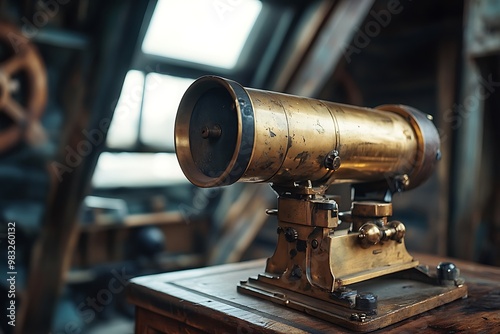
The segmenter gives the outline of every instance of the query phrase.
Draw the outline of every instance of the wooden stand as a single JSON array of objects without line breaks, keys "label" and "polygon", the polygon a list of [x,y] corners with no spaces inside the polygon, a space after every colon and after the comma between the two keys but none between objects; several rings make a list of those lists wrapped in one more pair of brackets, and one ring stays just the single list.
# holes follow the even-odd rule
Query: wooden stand
[{"label": "wooden stand", "polygon": [[[135,278],[128,287],[128,300],[136,306],[136,333],[260,333],[330,333],[334,331],[338,333],[348,333],[348,330],[307,314],[272,303],[268,301],[238,293],[236,288],[239,282],[262,271],[265,266],[264,259],[249,262],[232,264]],[[437,332],[496,332],[500,326],[500,268],[477,265],[462,261],[452,260],[461,270],[461,275],[465,278],[469,291],[469,298],[456,301],[382,329],[384,333],[412,332],[426,330]],[[434,268],[439,262],[450,260],[431,256],[417,255],[416,258],[422,263]]]}]

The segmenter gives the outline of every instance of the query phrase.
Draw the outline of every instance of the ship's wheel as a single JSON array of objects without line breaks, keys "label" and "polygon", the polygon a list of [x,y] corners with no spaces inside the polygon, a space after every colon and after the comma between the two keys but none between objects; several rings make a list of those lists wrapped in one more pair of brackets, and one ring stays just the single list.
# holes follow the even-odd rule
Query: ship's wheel
[{"label": "ship's wheel", "polygon": [[45,108],[47,100],[47,76],[43,61],[35,46],[13,25],[6,23],[0,22],[0,153],[4,152],[23,140],[31,145],[36,145],[44,142],[46,138],[45,132],[40,122],[41,116]]}]

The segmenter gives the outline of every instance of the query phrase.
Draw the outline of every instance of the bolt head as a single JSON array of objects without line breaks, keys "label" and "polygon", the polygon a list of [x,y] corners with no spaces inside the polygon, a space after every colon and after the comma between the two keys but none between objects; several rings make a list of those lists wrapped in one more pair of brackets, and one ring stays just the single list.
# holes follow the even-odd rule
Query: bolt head
[{"label": "bolt head", "polygon": [[372,293],[368,292],[366,293],[361,293],[356,296],[356,309],[367,313],[368,314],[374,314],[376,311],[378,304],[378,300],[377,296]]},{"label": "bolt head", "polygon": [[451,281],[457,279],[459,276],[460,271],[459,270],[454,263],[448,262],[442,262],[438,264],[437,269],[437,270],[438,281],[449,280]]},{"label": "bolt head", "polygon": [[292,270],[291,273],[291,278],[300,279],[302,276],[302,270],[299,266],[295,265]]}]

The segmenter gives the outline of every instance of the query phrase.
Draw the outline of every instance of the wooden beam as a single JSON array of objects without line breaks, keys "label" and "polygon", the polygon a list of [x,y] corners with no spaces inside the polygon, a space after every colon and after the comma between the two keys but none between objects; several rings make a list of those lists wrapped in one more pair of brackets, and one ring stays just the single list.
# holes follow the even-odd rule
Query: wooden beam
[{"label": "wooden beam", "polygon": [[[66,131],[69,135],[67,140],[62,140],[58,157],[48,167],[54,177],[45,215],[41,234],[33,247],[28,277],[26,298],[21,305],[18,313],[16,333],[50,333],[54,314],[64,283],[64,276],[70,264],[78,234],[77,214],[83,199],[90,187],[90,183],[99,155],[105,144],[105,137],[114,109],[110,107],[119,94],[123,80],[132,60],[136,47],[131,41],[136,41],[143,22],[143,17],[149,2],[124,1],[101,6],[102,20],[93,24],[102,25],[116,24],[113,28],[96,30],[98,36],[92,36],[98,48],[95,53],[89,51],[89,61],[93,61],[89,80],[85,82],[85,98],[80,101],[72,101],[79,112],[74,122],[66,125]],[[99,128],[103,139],[96,145],[91,145],[90,153],[81,155],[79,161],[62,175],[54,163],[63,164],[68,158],[67,147],[77,150],[80,143],[90,141],[84,135],[84,130],[91,131]],[[82,78],[86,76],[79,72]],[[105,128],[103,122],[108,123]]]}]

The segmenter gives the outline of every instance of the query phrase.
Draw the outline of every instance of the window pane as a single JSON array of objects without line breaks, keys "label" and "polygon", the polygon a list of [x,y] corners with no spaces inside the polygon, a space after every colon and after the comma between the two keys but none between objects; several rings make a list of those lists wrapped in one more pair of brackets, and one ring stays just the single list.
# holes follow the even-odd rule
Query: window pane
[{"label": "window pane", "polygon": [[146,76],[146,81],[141,128],[141,140],[145,145],[154,147],[165,150],[174,150],[174,124],[178,106],[183,95],[187,88],[195,80],[176,77],[154,73],[151,73]]},{"label": "window pane", "polygon": [[213,1],[201,0],[159,0],[154,12],[142,46],[143,52],[151,54],[229,69],[234,67],[250,32],[261,9],[261,2],[254,0],[217,0]]},{"label": "window pane", "polygon": [[124,81],[120,97],[117,104],[107,136],[107,146],[114,148],[129,148],[133,146],[137,139],[139,124],[139,119],[144,83],[144,74],[139,71],[132,70],[128,72]]},{"label": "window pane", "polygon": [[174,153],[115,153],[103,152],[100,156],[93,177],[92,183],[94,187],[99,188],[134,187],[161,186],[188,182],[181,169]]}]

